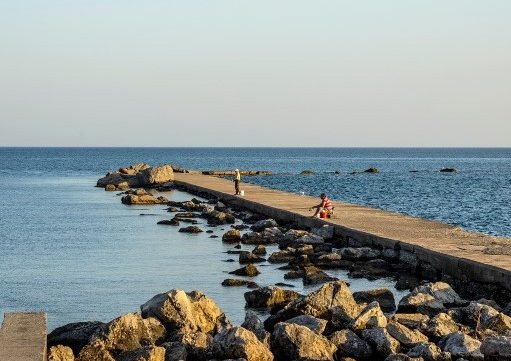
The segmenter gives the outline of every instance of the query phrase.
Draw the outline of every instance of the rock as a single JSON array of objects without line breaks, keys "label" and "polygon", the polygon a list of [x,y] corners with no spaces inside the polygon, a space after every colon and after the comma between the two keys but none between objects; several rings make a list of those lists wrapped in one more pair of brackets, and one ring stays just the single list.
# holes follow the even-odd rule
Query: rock
[{"label": "rock", "polygon": [[121,353],[116,357],[116,361],[165,361],[165,354],[166,348],[152,345],[148,346],[144,346],[139,349]]},{"label": "rock", "polygon": [[208,221],[208,224],[213,225],[231,224],[235,223],[235,217],[232,215],[228,213],[213,210],[213,211],[209,212],[205,212],[201,215]]},{"label": "rock", "polygon": [[328,253],[320,255],[313,260],[314,264],[318,267],[325,269],[331,269],[344,268],[346,269],[351,267],[353,263],[351,261],[343,260],[341,256],[337,253],[333,252]]},{"label": "rock", "polygon": [[413,358],[408,356],[408,355],[400,353],[396,353],[398,354],[392,354],[385,358],[385,361],[425,361],[421,358]]},{"label": "rock", "polygon": [[449,353],[442,352],[440,348],[433,343],[419,343],[412,348],[407,354],[409,357],[416,358],[421,358],[425,361],[451,361],[451,357]]},{"label": "rock", "polygon": [[371,346],[365,341],[358,337],[355,333],[350,330],[343,330],[332,333],[329,337],[329,339],[337,348],[336,355],[338,360],[342,357],[352,357],[355,359],[371,359],[373,352]]},{"label": "rock", "polygon": [[427,337],[419,331],[410,329],[403,325],[395,321],[391,321],[387,324],[386,328],[389,334],[401,343],[407,347],[412,347],[419,343],[423,342],[427,342],[429,341]]},{"label": "rock", "polygon": [[204,361],[208,360],[212,358],[212,354],[211,350],[213,346],[213,337],[209,334],[200,331],[190,332],[189,331],[183,332],[182,330],[173,336],[171,341],[178,342],[184,346],[188,355],[187,359],[197,361]]},{"label": "rock", "polygon": [[105,191],[115,191],[117,189],[115,185],[111,184],[107,184],[105,187]]},{"label": "rock", "polygon": [[75,361],[92,361],[90,360],[99,361],[116,361],[112,356],[108,350],[104,342],[100,339],[94,339],[82,348],[77,357]]},{"label": "rock", "polygon": [[136,194],[129,194],[121,198],[121,202],[124,204],[128,205],[145,204],[164,204],[168,202],[168,200],[164,197],[160,197],[156,198],[156,197],[150,194],[134,195]]},{"label": "rock", "polygon": [[300,174],[301,175],[305,175],[307,176],[316,174],[315,173],[315,172],[311,170],[306,169],[306,170],[301,171]]},{"label": "rock", "polygon": [[180,222],[176,219],[173,219],[169,220],[162,220],[157,222],[157,224],[164,225],[179,226]]},{"label": "rock", "polygon": [[334,236],[334,227],[329,225],[324,225],[321,227],[313,228],[311,229],[311,233],[318,236],[323,238],[324,239],[332,239]]},{"label": "rock", "polygon": [[365,329],[379,327],[384,328],[387,324],[387,320],[380,307],[377,301],[373,301],[367,305],[353,321],[350,326],[351,329],[356,332],[360,332]]},{"label": "rock", "polygon": [[144,318],[151,317],[155,317],[164,325],[168,332],[176,330],[182,330],[198,331],[206,333],[215,333],[231,325],[225,315],[215,302],[200,291],[194,291],[186,293],[184,291],[175,289],[164,293],[158,294],[141,306],[142,315]]},{"label": "rock", "polygon": [[396,339],[391,336],[385,328],[370,328],[362,331],[361,335],[364,340],[373,346],[374,350],[381,356],[386,357],[390,355],[398,352],[400,348],[400,344]]},{"label": "rock", "polygon": [[397,313],[392,316],[392,320],[398,322],[403,325],[410,328],[415,329],[420,329],[426,327],[426,324],[429,320],[429,316],[418,313],[407,314],[403,313]]},{"label": "rock", "polygon": [[230,274],[232,274],[240,276],[245,276],[254,277],[260,274],[256,266],[252,264],[249,264],[245,266],[229,273]]},{"label": "rock", "polygon": [[90,341],[93,336],[97,334],[105,327],[104,323],[97,321],[92,321],[90,322],[84,322],[72,323],[56,328],[48,335],[47,339],[48,347],[60,345],[71,347],[75,355],[78,355],[81,349]]},{"label": "rock", "polygon": [[273,219],[264,219],[266,220],[261,220],[257,222],[250,227],[251,229],[252,230],[256,232],[260,232],[266,229],[267,228],[278,227],[278,226],[277,222]]},{"label": "rock", "polygon": [[428,321],[425,331],[430,337],[437,338],[441,338],[447,335],[459,330],[459,326],[456,323],[448,314],[444,313],[440,313]]},{"label": "rock", "polygon": [[252,251],[253,254],[260,255],[265,255],[266,253],[266,247],[263,245],[257,245]]},{"label": "rock", "polygon": [[107,324],[100,337],[104,340],[106,346],[109,350],[124,351],[131,351],[139,348],[145,344],[154,344],[165,337],[165,330],[163,326],[157,319],[153,318],[142,319],[141,315],[137,313],[128,313],[113,320]]},{"label": "rock", "polygon": [[511,317],[510,317],[500,312],[498,314],[490,318],[481,324],[481,329],[486,330],[490,330],[494,331],[499,334],[504,335],[504,334],[511,335],[511,328]]},{"label": "rock", "polygon": [[141,171],[137,174],[138,179],[141,185],[146,186],[152,186],[157,184],[161,184],[173,181],[174,177],[172,166],[168,165],[158,166],[159,167],[148,168]]},{"label": "rock", "polygon": [[446,305],[458,305],[466,303],[451,287],[450,285],[444,282],[436,282],[434,283],[430,283],[416,287],[414,292],[418,293],[422,293],[429,294],[439,301]]},{"label": "rock", "polygon": [[300,238],[305,235],[310,234],[306,231],[302,230],[298,230],[290,229],[284,234],[283,239],[284,241],[291,242],[296,240],[296,239]]},{"label": "rock", "polygon": [[393,293],[389,289],[385,288],[380,288],[364,291],[354,292],[353,296],[357,303],[369,303],[373,301],[377,301],[381,309],[385,312],[393,312],[396,308],[394,297]]},{"label": "rock", "polygon": [[222,283],[221,285],[224,286],[246,286],[249,288],[256,288],[260,287],[257,285],[257,283],[251,281],[240,279],[225,279]]},{"label": "rock", "polygon": [[435,299],[432,295],[424,293],[420,293],[415,290],[401,299],[398,305],[398,312],[420,313],[432,316],[445,311],[443,303]]},{"label": "rock", "polygon": [[420,280],[414,275],[410,274],[405,274],[401,273],[397,275],[398,279],[395,285],[396,290],[407,290],[411,291],[412,290],[420,284]]},{"label": "rock", "polygon": [[307,327],[311,330],[319,334],[322,334],[325,330],[328,321],[321,319],[308,315],[300,315],[287,320],[286,323],[289,323],[301,325]]},{"label": "rock", "polygon": [[61,345],[56,345],[58,346],[53,346],[49,348],[48,354],[47,357],[47,361],[73,361],[75,360],[74,356],[73,351],[70,347]]},{"label": "rock", "polygon": [[266,259],[252,253],[253,252],[245,251],[240,251],[239,256],[239,263],[241,264],[254,263],[258,263],[266,261]]},{"label": "rock", "polygon": [[199,218],[201,215],[197,213],[191,212],[179,212],[174,215],[175,218]]},{"label": "rock", "polygon": [[334,354],[336,350],[336,346],[323,336],[312,331],[307,327],[295,324],[284,323],[280,323],[276,325],[271,337],[272,349],[277,359],[287,360],[308,361],[325,361],[334,360]]},{"label": "rock", "polygon": [[454,168],[442,168],[441,167],[440,172],[444,172],[451,173],[457,172],[458,171]]},{"label": "rock", "polygon": [[188,353],[186,347],[182,343],[178,342],[166,342],[161,345],[161,347],[165,348],[165,361],[179,361],[186,360],[188,356]]},{"label": "rock", "polygon": [[511,337],[501,336],[491,336],[484,339],[480,347],[480,351],[484,356],[484,360],[497,361],[511,360]]},{"label": "rock", "polygon": [[241,238],[241,235],[239,230],[235,229],[232,229],[228,231],[222,236],[222,241],[228,243],[236,243],[240,242]]},{"label": "rock", "polygon": [[376,168],[369,168],[365,170],[364,169],[364,173],[379,173],[379,170]]},{"label": "rock", "polygon": [[179,232],[184,233],[191,233],[195,234],[203,232],[203,230],[196,226],[190,226],[182,228],[181,229],[180,227]]},{"label": "rock", "polygon": [[277,251],[271,254],[269,258],[268,259],[269,262],[274,263],[286,263],[294,260],[295,258],[294,250],[290,249],[286,249],[286,250]]},{"label": "rock", "polygon": [[245,233],[242,237],[241,242],[245,244],[252,244],[256,245],[261,244],[269,244],[274,243],[280,240],[284,236],[278,227],[274,227],[272,228],[267,228],[260,232],[251,232]]},{"label": "rock", "polygon": [[216,335],[215,335],[213,343],[213,355],[222,359],[233,358],[243,358],[248,361],[271,361],[274,359],[272,354],[265,344],[258,339],[254,333],[242,327],[231,327],[233,328],[225,329]]},{"label": "rock", "polygon": [[322,244],[325,242],[323,238],[319,236],[310,234],[307,234],[293,241],[294,246],[296,247],[296,245],[301,244],[309,244],[311,245]]},{"label": "rock", "polygon": [[253,310],[248,310],[245,315],[245,319],[241,326],[242,327],[254,333],[258,339],[258,340],[262,342],[269,347],[269,343],[270,333],[265,330],[264,324]]},{"label": "rock", "polygon": [[306,285],[313,285],[328,282],[339,280],[337,278],[333,277],[330,276],[323,271],[316,267],[312,266],[307,266],[309,267],[304,267],[303,284]]},{"label": "rock", "polygon": [[379,278],[392,276],[394,273],[390,264],[386,261],[382,259],[374,259],[367,261],[360,261],[356,262],[351,266],[351,270],[348,276],[355,278],[360,278],[364,277],[370,280],[375,280]]},{"label": "rock", "polygon": [[301,297],[301,295],[295,291],[283,289],[278,287],[272,286],[267,286],[251,291],[245,293],[244,296],[246,303],[246,307],[257,308],[267,308],[282,307],[292,301]]},{"label": "rock", "polygon": [[470,358],[482,356],[479,349],[481,345],[481,342],[461,332],[456,332],[448,335],[439,342],[439,345],[442,350],[450,353],[452,357],[457,358],[463,357],[464,358]]},{"label": "rock", "polygon": [[346,247],[338,250],[338,252],[342,258],[342,259],[354,261],[362,261],[369,260],[377,258],[381,256],[381,252],[377,250],[373,249],[369,247],[362,247],[356,248],[350,247]]},{"label": "rock", "polygon": [[490,306],[476,302],[470,302],[468,306],[460,309],[461,313],[457,320],[454,314],[455,309],[449,311],[456,320],[457,321],[470,327],[475,328],[477,325],[484,324],[482,325],[489,324],[491,319],[499,314],[499,311]]}]

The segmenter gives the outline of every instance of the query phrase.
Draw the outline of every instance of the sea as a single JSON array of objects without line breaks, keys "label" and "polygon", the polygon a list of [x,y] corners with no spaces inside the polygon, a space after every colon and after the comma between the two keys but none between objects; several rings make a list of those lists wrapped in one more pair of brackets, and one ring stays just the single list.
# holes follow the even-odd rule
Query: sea
[{"label": "sea", "polygon": [[[235,324],[242,323],[245,314],[244,295],[246,287],[221,287],[222,280],[231,276],[227,273],[239,267],[233,255],[224,253],[232,247],[205,233],[194,235],[178,233],[175,227],[156,225],[157,221],[171,218],[163,206],[122,206],[119,195],[95,187],[96,180],[109,171],[138,162],[157,165],[170,163],[184,168],[197,170],[234,169],[269,170],[273,175],[244,177],[244,181],[282,190],[313,195],[325,192],[331,198],[445,222],[469,230],[499,236],[511,237],[511,148],[0,148],[0,313],[19,311],[43,311],[48,313],[48,330],[71,322],[98,320],[106,322],[124,313],[138,311],[140,306],[156,294],[175,288],[190,290],[199,289],[214,299]],[[291,283],[298,292],[308,293],[318,286],[304,286],[300,280],[284,280],[279,265],[264,263],[259,266],[261,274],[252,280],[263,286],[282,282]],[[398,300],[404,293],[394,289],[392,280],[350,279],[345,271],[329,271],[330,275],[350,281],[352,291],[389,286]],[[193,196],[176,190],[163,194],[171,200],[187,200]],[[221,236],[229,227],[216,227],[213,234]],[[363,173],[370,167],[379,169],[379,173]],[[456,172],[439,172],[443,168],[455,168]],[[300,175],[303,170],[313,171],[312,175]]]}]

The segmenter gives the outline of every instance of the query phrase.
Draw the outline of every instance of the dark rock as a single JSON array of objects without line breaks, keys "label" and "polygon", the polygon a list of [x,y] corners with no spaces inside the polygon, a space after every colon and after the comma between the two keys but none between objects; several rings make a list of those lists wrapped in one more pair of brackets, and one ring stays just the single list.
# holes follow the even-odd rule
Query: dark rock
[{"label": "dark rock", "polygon": [[371,346],[365,341],[358,337],[355,333],[350,330],[342,330],[333,333],[329,336],[329,340],[337,347],[336,355],[338,359],[342,357],[352,357],[356,359],[369,359],[372,357],[373,353]]},{"label": "dark rock", "polygon": [[364,169],[364,173],[379,173],[379,170],[376,168],[369,168],[365,170]]},{"label": "dark rock", "polygon": [[179,361],[186,360],[188,356],[188,354],[185,345],[179,342],[166,342],[161,345],[161,347],[165,348],[165,361]]},{"label": "dark rock", "polygon": [[106,324],[98,321],[90,321],[88,322],[84,322],[72,323],[56,328],[48,335],[47,339],[48,347],[59,345],[69,346],[73,351],[76,356],[84,346],[91,340],[92,336],[96,335],[105,328]]},{"label": "dark rock", "polygon": [[296,324],[304,326],[317,333],[322,334],[325,330],[328,321],[318,318],[314,317],[310,315],[300,315],[287,320],[284,322],[289,323]]},{"label": "dark rock", "polygon": [[394,296],[390,290],[386,288],[380,288],[364,291],[354,292],[353,296],[357,303],[369,303],[375,301],[377,301],[384,312],[393,312],[396,308]]},{"label": "dark rock", "polygon": [[251,252],[247,251],[240,251],[239,256],[239,263],[241,264],[254,263],[258,263],[266,261],[267,260],[263,258],[256,255]]},{"label": "dark rock", "polygon": [[304,170],[302,171],[301,171],[300,175],[311,175],[315,174],[315,172],[311,170]]},{"label": "dark rock", "polygon": [[251,229],[252,230],[256,232],[260,232],[268,228],[278,227],[278,226],[277,222],[273,219],[264,219],[266,220],[261,220],[257,222],[250,227]]},{"label": "dark rock", "polygon": [[453,173],[458,171],[454,168],[442,168],[441,167],[440,172],[449,173]]},{"label": "dark rock", "polygon": [[240,279],[226,279],[222,282],[222,286],[246,286],[249,288],[256,288],[260,287],[257,285],[257,283],[251,281]]},{"label": "dark rock", "polygon": [[253,254],[260,255],[265,255],[266,253],[266,247],[263,245],[257,245],[252,251]]},{"label": "dark rock", "polygon": [[488,337],[483,340],[480,347],[480,351],[484,356],[484,360],[497,361],[511,360],[511,337],[507,336],[494,336],[492,337]]},{"label": "dark rock", "polygon": [[300,298],[302,296],[300,294],[292,290],[288,290],[273,286],[267,286],[245,293],[244,295],[246,302],[247,307],[256,308],[268,308],[281,307],[296,299]]},{"label": "dark rock", "polygon": [[209,238],[219,238],[219,236],[215,235],[210,235]]},{"label": "dark rock", "polygon": [[233,328],[225,329],[216,335],[215,336],[213,342],[213,354],[214,356],[223,360],[241,358],[247,361],[273,361],[273,355],[265,344],[260,341],[254,333],[242,327],[231,327]]},{"label": "dark rock", "polygon": [[366,278],[372,280],[384,277],[388,277],[393,275],[392,266],[386,261],[382,259],[373,259],[371,260],[362,262],[362,261],[355,262],[352,266],[350,271],[349,276],[355,278]]},{"label": "dark rock", "polygon": [[170,219],[172,220],[162,220],[157,222],[157,224],[164,225],[178,226],[180,225],[179,221],[175,219]]},{"label": "dark rock", "polygon": [[232,230],[228,230],[222,237],[222,241],[228,243],[238,243],[241,239],[241,235],[239,230],[235,229],[230,229]]},{"label": "dark rock", "polygon": [[400,348],[400,343],[395,338],[391,336],[385,328],[371,328],[362,331],[361,335],[364,340],[369,343],[380,356],[385,357],[398,352]]},{"label": "dark rock", "polygon": [[235,217],[232,215],[228,213],[217,211],[212,211],[210,212],[205,212],[201,215],[208,221],[208,224],[217,225],[219,225],[231,223],[235,223]]},{"label": "dark rock", "polygon": [[251,310],[247,310],[244,321],[241,326],[242,327],[254,333],[259,340],[265,344],[269,345],[269,340],[270,334],[264,329],[264,323],[260,319],[255,312]]},{"label": "dark rock", "polygon": [[337,278],[329,276],[323,271],[316,267],[312,266],[307,266],[309,267],[304,267],[304,271],[303,280],[304,285],[313,285],[337,280]]},{"label": "dark rock", "polygon": [[452,357],[457,358],[477,358],[481,359],[482,355],[480,351],[481,342],[461,332],[456,332],[448,335],[439,342],[439,345],[442,350],[450,353]]},{"label": "dark rock", "polygon": [[179,232],[186,233],[192,233],[194,234],[203,232],[203,230],[196,226],[187,226],[189,227],[181,228],[180,227]]},{"label": "dark rock", "polygon": [[252,277],[256,276],[260,273],[255,265],[251,264],[250,264],[228,273],[231,274],[242,276],[247,276]]},{"label": "dark rock", "polygon": [[338,252],[344,260],[357,261],[363,261],[375,259],[381,256],[381,251],[368,247],[361,247],[357,248],[351,247],[344,247],[346,248],[341,248]]}]

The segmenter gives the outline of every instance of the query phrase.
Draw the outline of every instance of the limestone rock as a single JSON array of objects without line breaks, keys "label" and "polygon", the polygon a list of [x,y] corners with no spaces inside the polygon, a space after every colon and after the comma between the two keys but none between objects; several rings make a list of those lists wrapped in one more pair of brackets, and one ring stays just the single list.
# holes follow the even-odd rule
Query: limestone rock
[{"label": "limestone rock", "polygon": [[155,317],[165,326],[168,332],[176,330],[183,330],[198,331],[206,333],[215,333],[226,327],[232,326],[225,315],[212,299],[208,298],[205,294],[199,291],[186,292],[174,289],[164,293],[158,294],[141,306],[142,316],[146,318],[149,317]]},{"label": "limestone rock", "polygon": [[321,319],[308,315],[300,315],[287,320],[286,323],[291,323],[301,325],[307,327],[311,330],[319,334],[322,334],[326,328],[327,322],[326,320]]},{"label": "limestone rock", "polygon": [[91,322],[84,322],[72,323],[56,328],[48,335],[47,339],[48,347],[62,345],[70,347],[76,356],[84,346],[91,340],[93,336],[97,334],[105,327],[104,323],[97,321],[93,321]]},{"label": "limestone rock", "polygon": [[165,354],[166,350],[164,347],[160,347],[152,345],[144,346],[138,349],[121,353],[116,357],[116,361],[165,361]]},{"label": "limestone rock", "polygon": [[140,184],[144,186],[150,186],[170,182],[174,180],[174,176],[172,166],[168,165],[158,166],[159,167],[148,168],[141,171],[137,174]]},{"label": "limestone rock", "polygon": [[145,194],[139,195],[133,194],[129,194],[121,198],[121,202],[124,204],[130,205],[143,204],[164,204],[168,202],[168,201],[169,200],[162,196],[157,198],[154,196],[150,194]]},{"label": "limestone rock", "polygon": [[204,231],[200,228],[196,226],[189,226],[187,227],[181,228],[180,227],[179,232],[184,233],[190,233],[195,234],[203,232]]},{"label": "limestone rock", "polygon": [[488,319],[480,325],[483,330],[490,330],[494,331],[499,334],[503,335],[510,331],[511,331],[511,317],[506,315],[500,312],[498,314]]},{"label": "limestone rock", "polygon": [[397,313],[392,316],[392,320],[396,321],[405,326],[414,329],[418,329],[425,328],[427,323],[430,318],[426,315],[418,313],[413,313],[409,314],[403,313]]},{"label": "limestone rock", "polygon": [[421,293],[414,290],[409,294],[403,297],[400,301],[398,305],[398,312],[416,312],[432,316],[445,311],[443,303],[435,299],[432,295],[425,293]]},{"label": "limestone rock", "polygon": [[208,222],[208,224],[213,225],[221,225],[230,223],[231,224],[235,223],[235,217],[229,213],[217,211],[213,210],[214,211],[207,212],[203,212],[202,215]]},{"label": "limestone rock", "polygon": [[209,334],[203,332],[197,331],[192,332],[180,330],[176,335],[175,333],[171,340],[171,341],[178,342],[186,348],[186,352],[188,356],[187,359],[201,361],[205,361],[211,359],[212,357],[213,337]]},{"label": "limestone rock", "polygon": [[182,343],[178,342],[166,342],[161,345],[161,347],[165,348],[165,361],[179,361],[186,360],[188,356],[188,353],[186,347]]},{"label": "limestone rock", "polygon": [[350,326],[353,331],[358,332],[368,328],[383,327],[387,326],[387,320],[380,307],[377,301],[373,301],[364,308],[360,313],[353,321]]},{"label": "limestone rock", "polygon": [[246,302],[247,307],[258,308],[268,308],[281,307],[287,304],[292,301],[301,297],[301,295],[295,291],[283,289],[275,286],[267,286],[252,291],[246,292],[244,295]]},{"label": "limestone rock", "polygon": [[337,348],[336,355],[338,359],[342,357],[352,357],[356,359],[370,359],[373,353],[371,346],[365,341],[358,337],[353,331],[349,330],[343,330],[332,333],[329,337],[329,339]]},{"label": "limestone rock", "polygon": [[148,343],[153,344],[165,337],[165,330],[163,326],[157,319],[153,318],[142,319],[141,315],[137,313],[129,313],[115,319],[108,323],[104,331],[101,335],[105,342],[106,347],[110,350],[123,351],[131,351],[139,348],[144,344]]},{"label": "limestone rock", "polygon": [[387,325],[386,329],[387,329],[388,333],[402,344],[408,347],[412,347],[419,343],[423,342],[427,342],[429,341],[427,337],[419,331],[410,329],[403,325],[399,323],[394,321],[390,321]]},{"label": "limestone rock", "polygon": [[351,266],[349,276],[355,278],[366,278],[370,280],[375,280],[384,277],[388,277],[394,274],[394,272],[391,264],[386,261],[382,259],[373,259],[366,261],[357,261]]},{"label": "limestone rock", "polygon": [[73,361],[75,360],[73,352],[71,348],[67,346],[59,345],[55,346],[51,346],[48,352],[47,359],[49,361]]},{"label": "limestone rock", "polygon": [[89,343],[82,348],[77,357],[75,361],[92,361],[90,360],[99,361],[116,361],[112,356],[108,350],[107,346],[102,340],[98,338],[99,339],[94,339]]},{"label": "limestone rock", "polygon": [[363,339],[371,345],[380,356],[386,357],[399,351],[400,345],[398,341],[395,338],[391,336],[385,328],[370,328],[362,331],[361,335]]},{"label": "limestone rock", "polygon": [[222,359],[233,358],[243,358],[249,361],[273,361],[273,355],[264,343],[259,340],[254,333],[242,327],[231,327],[233,328],[225,329],[216,335],[215,336],[213,342],[213,355]]},{"label": "limestone rock", "polygon": [[260,232],[266,229],[266,228],[277,227],[279,227],[278,226],[277,222],[273,219],[264,219],[266,220],[261,220],[257,222],[250,227],[251,229],[252,230],[256,232]]},{"label": "limestone rock", "polygon": [[295,255],[294,250],[290,249],[284,249],[286,250],[277,251],[271,254],[269,258],[268,259],[269,262],[274,263],[286,263],[294,260],[295,259]]},{"label": "limestone rock", "polygon": [[378,288],[364,291],[354,292],[353,296],[357,303],[371,303],[369,302],[377,301],[381,309],[385,312],[393,312],[396,308],[394,296],[392,292],[387,288]]},{"label": "limestone rock", "polygon": [[323,336],[312,331],[307,327],[295,324],[284,323],[280,323],[276,325],[271,337],[272,350],[278,359],[286,360],[309,361],[334,361],[334,354],[336,350],[336,346]]},{"label": "limestone rock", "polygon": [[258,340],[262,342],[269,347],[269,342],[270,334],[264,329],[264,324],[254,311],[248,310],[246,313],[244,321],[241,326],[242,327],[254,333],[258,339]]},{"label": "limestone rock", "polygon": [[439,342],[439,345],[442,350],[448,352],[455,358],[471,358],[481,356],[480,350],[481,342],[461,332],[456,332],[448,335]]},{"label": "limestone rock", "polygon": [[303,280],[304,285],[313,285],[337,280],[337,278],[333,277],[330,276],[323,271],[316,267],[312,266],[307,266],[309,267],[304,267],[304,271]]},{"label": "limestone rock", "polygon": [[240,251],[239,256],[239,263],[241,264],[254,263],[258,263],[266,261],[266,259],[259,256],[248,251]]},{"label": "limestone rock", "polygon": [[485,360],[491,360],[498,361],[511,360],[511,337],[501,336],[496,336],[492,337],[488,337],[483,340],[480,347],[480,351],[484,356]]},{"label": "limestone rock", "polygon": [[291,229],[284,234],[283,240],[288,242],[293,241],[294,241],[299,238],[308,234],[308,232],[303,230],[299,230]]},{"label": "limestone rock", "polygon": [[381,253],[380,251],[369,247],[360,247],[356,248],[352,247],[344,247],[346,248],[341,248],[338,252],[342,258],[342,259],[354,261],[361,261],[374,259],[380,257]]},{"label": "limestone rock", "polygon": [[318,236],[323,238],[324,239],[332,239],[334,236],[334,227],[329,225],[324,225],[321,227],[313,228],[311,229],[311,233]]},{"label": "limestone rock", "polygon": [[265,255],[266,253],[266,247],[263,245],[257,245],[252,251],[253,254],[260,255]]},{"label": "limestone rock", "polygon": [[452,289],[450,285],[444,282],[436,282],[434,283],[430,283],[416,287],[414,291],[417,293],[422,293],[429,294],[432,296],[438,301],[444,304],[451,305],[458,305],[464,302],[458,294]]},{"label": "limestone rock", "polygon": [[245,266],[238,269],[234,271],[229,272],[229,274],[232,274],[242,276],[254,277],[260,274],[256,266],[252,264],[249,264]]},{"label": "limestone rock", "polygon": [[451,333],[458,331],[460,327],[456,323],[448,314],[444,313],[440,313],[428,321],[425,332],[432,337],[437,338],[441,338]]},{"label": "limestone rock", "polygon": [[226,279],[220,284],[223,286],[229,287],[238,286],[246,286],[249,288],[258,288],[259,286],[254,282],[242,279]]},{"label": "limestone rock", "polygon": [[437,346],[433,343],[419,343],[410,350],[407,355],[414,358],[421,358],[425,361],[451,361],[451,357],[449,353],[444,352]]},{"label": "limestone rock", "polygon": [[222,236],[222,241],[228,243],[238,243],[241,239],[241,235],[239,230],[235,229],[232,229],[228,231]]}]

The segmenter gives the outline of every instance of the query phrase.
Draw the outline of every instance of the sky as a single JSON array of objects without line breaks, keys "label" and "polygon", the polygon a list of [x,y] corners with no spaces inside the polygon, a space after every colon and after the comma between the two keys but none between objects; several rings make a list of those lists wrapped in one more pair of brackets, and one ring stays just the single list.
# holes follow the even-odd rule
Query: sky
[{"label": "sky", "polygon": [[346,1],[342,0],[206,0],[166,1],[94,0],[1,0],[0,5],[0,146],[310,146],[341,147],[364,146],[442,146],[511,147],[511,1],[507,0],[371,0]]}]

